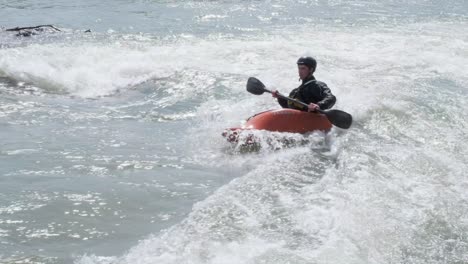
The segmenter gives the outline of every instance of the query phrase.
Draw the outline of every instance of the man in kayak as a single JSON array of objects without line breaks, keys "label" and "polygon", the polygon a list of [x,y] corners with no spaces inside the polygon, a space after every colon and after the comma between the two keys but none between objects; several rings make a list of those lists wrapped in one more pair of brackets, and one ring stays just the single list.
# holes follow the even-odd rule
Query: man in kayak
[{"label": "man in kayak", "polygon": [[328,87],[324,82],[317,81],[313,75],[316,69],[317,63],[313,57],[300,57],[297,62],[298,68],[298,73],[302,83],[299,87],[292,90],[289,96],[292,98],[308,104],[308,108],[282,98],[277,97],[279,93],[276,89],[272,93],[273,97],[277,98],[280,105],[284,108],[288,108],[297,109],[303,111],[314,111],[318,109],[324,110],[332,107],[336,103],[336,98]]}]

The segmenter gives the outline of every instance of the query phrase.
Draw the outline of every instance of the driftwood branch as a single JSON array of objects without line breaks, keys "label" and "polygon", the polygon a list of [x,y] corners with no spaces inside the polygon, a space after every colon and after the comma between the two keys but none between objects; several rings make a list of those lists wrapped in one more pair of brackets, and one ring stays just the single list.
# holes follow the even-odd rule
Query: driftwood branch
[{"label": "driftwood branch", "polygon": [[6,29],[6,31],[16,31],[27,30],[38,29],[44,27],[48,27],[52,28],[57,31],[61,31],[61,30],[57,28],[52,25],[38,25],[40,26],[28,27],[18,27],[14,28]]}]

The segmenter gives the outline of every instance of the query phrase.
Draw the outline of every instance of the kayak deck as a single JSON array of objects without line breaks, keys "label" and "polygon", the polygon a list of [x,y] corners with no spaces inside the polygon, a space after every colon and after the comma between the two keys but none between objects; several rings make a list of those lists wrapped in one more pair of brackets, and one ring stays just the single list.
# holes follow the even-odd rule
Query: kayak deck
[{"label": "kayak deck", "polygon": [[[306,112],[293,109],[279,109],[277,110],[271,110],[259,113],[249,118],[242,127],[230,128],[225,130],[222,135],[230,142],[237,142],[239,138],[240,133],[247,130],[263,130],[277,132],[298,133],[303,134],[315,131],[322,131],[327,132],[333,127],[326,116],[322,114]],[[252,144],[254,140],[248,137],[247,136],[246,144]]]}]

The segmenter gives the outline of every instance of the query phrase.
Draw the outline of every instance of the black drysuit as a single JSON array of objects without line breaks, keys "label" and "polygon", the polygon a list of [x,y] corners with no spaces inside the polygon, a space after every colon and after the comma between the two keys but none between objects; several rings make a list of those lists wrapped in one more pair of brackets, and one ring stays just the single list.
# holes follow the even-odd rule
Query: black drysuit
[{"label": "black drysuit", "polygon": [[[298,100],[306,104],[314,103],[318,105],[322,110],[331,108],[336,102],[336,98],[331,92],[327,85],[323,82],[317,81],[313,75],[304,80],[300,86],[292,90],[289,96],[294,99]],[[309,110],[303,106],[287,100],[282,98],[278,98],[279,104],[284,108],[290,108],[305,111]]]}]

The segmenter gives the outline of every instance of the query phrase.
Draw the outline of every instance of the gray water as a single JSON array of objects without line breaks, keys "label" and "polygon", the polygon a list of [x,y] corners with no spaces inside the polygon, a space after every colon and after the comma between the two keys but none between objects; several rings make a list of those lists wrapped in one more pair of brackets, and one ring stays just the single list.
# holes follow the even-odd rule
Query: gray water
[{"label": "gray water", "polygon": [[[17,37],[14,32],[0,31],[0,263],[9,263],[324,263],[468,263],[468,150],[467,146],[468,86],[468,3],[464,1],[190,1],[36,1],[0,1],[0,26],[5,28],[50,24],[60,28],[60,32],[50,29],[30,37]],[[319,62],[316,77],[327,83],[338,98],[337,108],[353,114],[354,123],[350,130],[333,129],[329,134],[285,135],[303,143],[287,147],[280,144],[274,150],[266,143],[258,152],[244,153],[229,145],[221,136],[223,129],[238,126],[251,114],[279,107],[269,95],[255,96],[244,91],[248,76],[256,76],[268,86],[286,93],[298,85],[295,61],[304,54],[315,56]],[[259,132],[258,136],[266,141],[281,135]]]}]

